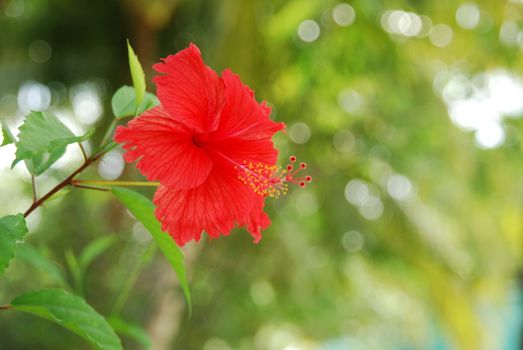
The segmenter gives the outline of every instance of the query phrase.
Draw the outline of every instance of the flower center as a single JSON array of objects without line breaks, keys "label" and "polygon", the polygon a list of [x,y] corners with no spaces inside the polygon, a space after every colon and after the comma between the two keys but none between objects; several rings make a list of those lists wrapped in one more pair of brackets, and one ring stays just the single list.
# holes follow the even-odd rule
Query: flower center
[{"label": "flower center", "polygon": [[268,196],[276,198],[287,193],[289,183],[296,184],[301,188],[305,187],[312,181],[312,177],[308,175],[307,176],[297,177],[298,173],[307,168],[307,163],[301,162],[297,168],[294,164],[297,160],[296,156],[291,156],[289,164],[283,170],[275,165],[268,165],[261,162],[244,161],[243,164],[235,167],[238,172],[238,178],[245,184],[252,188],[255,193],[262,196]]},{"label": "flower center", "polygon": [[208,139],[209,138],[207,133],[196,133],[192,135],[192,142],[196,147],[201,148],[205,145]]}]

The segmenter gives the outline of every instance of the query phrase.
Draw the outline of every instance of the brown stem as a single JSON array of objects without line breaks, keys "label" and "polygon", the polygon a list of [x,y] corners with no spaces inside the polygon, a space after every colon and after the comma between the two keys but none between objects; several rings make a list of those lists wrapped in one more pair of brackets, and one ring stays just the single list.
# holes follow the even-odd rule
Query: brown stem
[{"label": "brown stem", "polygon": [[71,174],[68,177],[58,184],[42,197],[38,200],[34,201],[27,211],[24,213],[24,217],[26,217],[30,214],[37,208],[40,206],[47,200],[63,188],[69,185],[72,185],[72,181],[74,177],[80,173],[88,167],[99,158],[103,155],[100,154],[86,160],[82,166],[81,166]]},{"label": "brown stem", "polygon": [[7,310],[12,308],[12,306],[10,305],[0,305],[0,310]]}]

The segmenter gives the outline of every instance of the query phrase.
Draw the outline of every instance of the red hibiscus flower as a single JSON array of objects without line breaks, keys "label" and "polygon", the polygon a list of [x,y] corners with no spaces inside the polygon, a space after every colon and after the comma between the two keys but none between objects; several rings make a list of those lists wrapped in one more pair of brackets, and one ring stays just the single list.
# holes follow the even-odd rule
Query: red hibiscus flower
[{"label": "red hibiscus flower", "polygon": [[168,57],[152,67],[161,74],[154,78],[161,105],[146,112],[129,122],[128,127],[117,127],[115,141],[124,144],[126,162],[138,161],[137,167],[148,180],[161,182],[154,197],[155,213],[164,231],[168,232],[180,247],[192,240],[199,241],[202,231],[206,231],[211,238],[228,235],[234,226],[245,227],[257,243],[261,238],[261,231],[270,225],[270,220],[263,210],[265,197],[285,190],[284,181],[293,181],[291,168],[282,173],[276,173],[277,152],[271,139],[276,132],[284,128],[284,124],[272,121],[269,117],[271,109],[265,104],[256,102],[253,92],[240,81],[239,77],[227,69],[221,76],[203,63],[199,49],[192,43],[188,48]]}]

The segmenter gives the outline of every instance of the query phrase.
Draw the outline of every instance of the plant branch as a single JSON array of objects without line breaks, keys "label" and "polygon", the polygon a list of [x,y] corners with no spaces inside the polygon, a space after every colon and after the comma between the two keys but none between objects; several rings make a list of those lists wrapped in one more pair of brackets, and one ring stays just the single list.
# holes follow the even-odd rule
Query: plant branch
[{"label": "plant branch", "polygon": [[81,166],[68,176],[68,177],[58,184],[43,196],[39,199],[34,201],[24,214],[24,218],[31,214],[34,210],[40,206],[47,200],[63,188],[69,185],[72,185],[72,181],[74,178],[76,176],[88,167],[102,156],[102,153],[87,159]]},{"label": "plant branch", "polygon": [[0,310],[7,310],[12,308],[12,306],[8,304],[6,305],[0,305]]}]

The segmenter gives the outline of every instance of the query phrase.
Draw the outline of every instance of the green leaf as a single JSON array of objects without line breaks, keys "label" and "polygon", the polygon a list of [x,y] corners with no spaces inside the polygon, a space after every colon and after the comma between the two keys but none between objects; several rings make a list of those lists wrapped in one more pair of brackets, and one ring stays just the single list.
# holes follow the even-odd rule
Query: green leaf
[{"label": "green leaf", "polygon": [[127,336],[135,340],[142,345],[142,347],[146,349],[150,349],[152,345],[152,341],[149,335],[144,328],[139,325],[130,323],[127,322],[118,317],[112,317],[108,318],[108,321],[115,331],[120,334]]},{"label": "green leaf", "polygon": [[123,349],[119,338],[106,320],[81,298],[75,295],[69,293],[61,289],[45,289],[24,294],[15,298],[11,303],[12,309],[33,314],[56,323],[72,331],[85,339],[89,342],[96,348],[102,350],[118,350]]},{"label": "green leaf", "polygon": [[16,143],[16,158],[12,165],[13,168],[20,160],[27,160],[29,171],[34,175],[39,175],[46,170],[65,153],[66,148],[69,144],[86,140],[92,135],[95,129],[90,129],[87,133],[81,136],[76,136],[54,115],[47,113],[32,111],[26,118],[23,125],[19,128],[20,132],[18,136],[19,140]]},{"label": "green leaf", "polygon": [[15,215],[11,215],[0,218],[0,277],[8,266],[11,259],[13,258],[17,242],[23,241],[24,238],[28,231],[23,214],[19,214]]},{"label": "green leaf", "polygon": [[136,115],[137,108],[136,107],[136,92],[134,88],[129,86],[123,86],[115,92],[112,98],[111,103],[113,113],[116,118],[121,118]]},{"label": "green leaf", "polygon": [[96,239],[89,243],[83,251],[79,258],[79,265],[83,272],[84,272],[91,263],[95,259],[104,252],[112,245],[116,242],[116,236],[107,236]]},{"label": "green leaf", "polygon": [[192,311],[191,297],[186,275],[183,253],[168,234],[162,231],[161,227],[154,214],[154,204],[148,198],[137,192],[124,188],[113,187],[112,192],[134,216],[137,220],[143,224],[153,237],[156,243],[173,268],[178,278],[181,287],[185,295],[188,305],[190,315]]},{"label": "green leaf", "polygon": [[7,126],[4,121],[0,121],[2,131],[3,139],[2,144],[0,144],[0,147],[16,142],[16,139]]},{"label": "green leaf", "polygon": [[141,106],[137,106],[136,96],[136,92],[134,88],[130,86],[123,86],[117,90],[113,96],[111,102],[112,109],[114,116],[118,119],[138,115],[149,109],[159,105],[159,102],[156,96],[152,93],[146,92],[140,105]]},{"label": "green leaf", "polygon": [[139,107],[138,107],[136,115],[139,115],[148,110],[159,105],[160,103],[156,95],[152,94],[153,93],[146,92],[143,100]]},{"label": "green leaf", "polygon": [[103,154],[108,152],[115,148],[119,145],[118,143],[114,141],[111,141],[101,146],[96,152],[97,155]]},{"label": "green leaf", "polygon": [[144,97],[146,89],[145,76],[143,69],[138,59],[138,58],[130,44],[127,39],[128,54],[130,70],[134,87],[135,88],[137,105],[140,105]]},{"label": "green leaf", "polygon": [[17,259],[23,260],[29,263],[39,270],[45,273],[51,277],[60,286],[66,287],[69,285],[66,281],[65,274],[58,264],[51,260],[47,257],[42,254],[36,249],[27,244],[24,244],[17,247],[15,254]]}]

